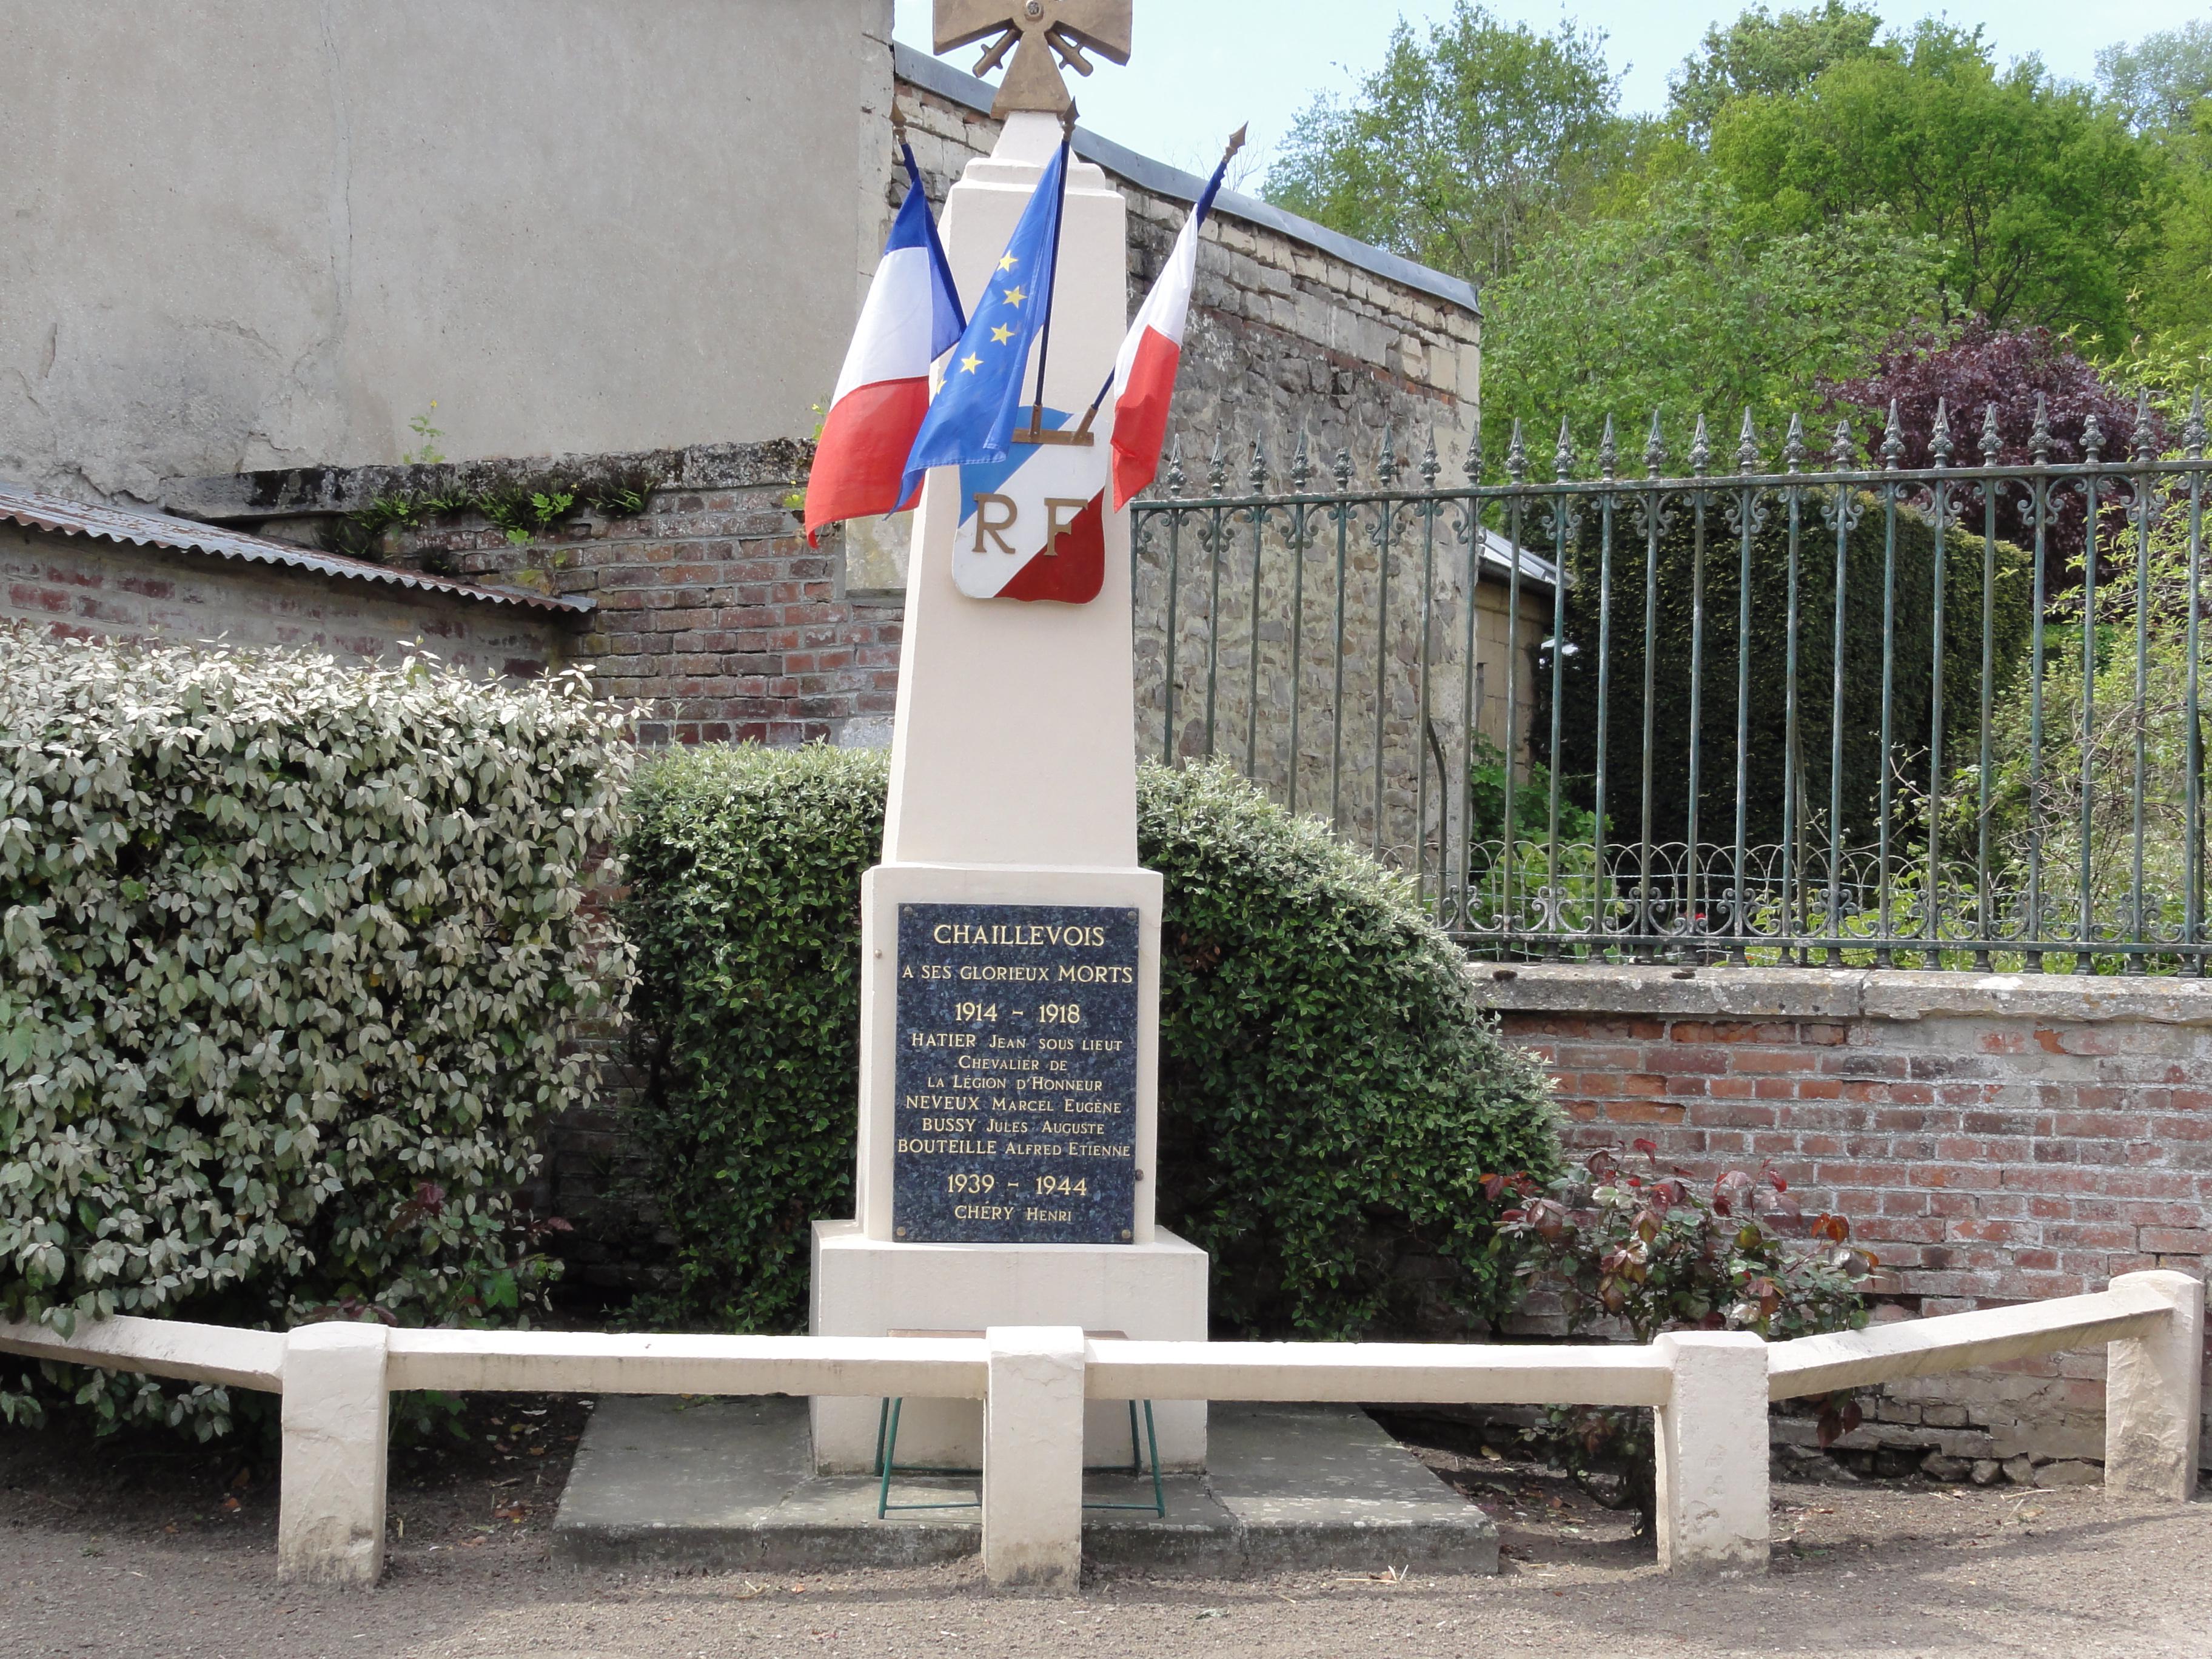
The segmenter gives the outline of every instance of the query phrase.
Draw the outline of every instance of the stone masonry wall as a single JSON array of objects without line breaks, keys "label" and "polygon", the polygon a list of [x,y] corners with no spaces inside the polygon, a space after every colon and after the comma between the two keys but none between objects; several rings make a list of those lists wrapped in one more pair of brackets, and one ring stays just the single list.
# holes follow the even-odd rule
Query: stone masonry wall
[{"label": "stone masonry wall", "polygon": [[[1139,539],[1136,594],[1140,747],[1148,756],[1224,757],[1290,800],[1337,816],[1346,833],[1403,865],[1437,837],[1446,802],[1459,792],[1436,771],[1436,750],[1457,762],[1465,728],[1468,591],[1463,551],[1425,560],[1418,525],[1407,517],[1387,549],[1364,521],[1352,533],[1340,584],[1329,538],[1315,540],[1297,571],[1278,520],[1258,545],[1241,524],[1214,554],[1196,520],[1177,545],[1157,520]],[[1225,192],[1200,244],[1198,279],[1170,429],[1183,456],[1184,494],[1283,492],[1302,435],[1316,482],[1325,487],[1340,451],[1361,479],[1372,477],[1387,441],[1407,483],[1432,441],[1449,481],[1474,422],[1481,325],[1470,290],[1458,301],[1341,256],[1317,227],[1301,238],[1275,212]],[[933,64],[902,77],[896,95],[931,199],[939,205],[968,161],[988,153],[1000,132],[981,85]],[[1128,273],[1133,305],[1157,279],[1192,208],[1152,163],[1079,133],[1077,150],[1111,174],[1130,204]],[[1502,728],[1505,598],[1500,586],[1477,584],[1483,684],[1477,729]],[[895,591],[903,585],[905,526],[852,529],[851,583]],[[1548,604],[1533,594],[1524,601],[1524,645],[1545,637]],[[1378,825],[1376,702],[1383,706]],[[905,191],[896,177],[886,193],[886,216]]]},{"label": "stone masonry wall", "polygon": [[[1349,449],[1363,469],[1374,464],[1386,429],[1395,428],[1399,456],[1416,460],[1433,428],[1447,467],[1456,467],[1479,402],[1480,318],[1477,310],[1350,263],[1318,244],[1241,214],[1234,192],[1225,192],[1201,242],[1197,284],[1170,430],[1183,438],[1188,471],[1200,482],[1217,434],[1225,447],[1232,477],[1242,480],[1254,441],[1261,443],[1279,475],[1304,431],[1322,474],[1340,449]],[[988,89],[959,99],[902,77],[896,99],[932,200],[938,207],[968,161],[990,153],[1001,125],[988,115]],[[1146,186],[1144,159],[1079,135],[1078,152],[1104,167],[1130,203],[1129,277],[1133,301],[1150,290],[1190,211],[1190,201]],[[905,191],[902,174],[887,179],[885,222]],[[935,65],[932,80],[946,88],[969,80]]]},{"label": "stone masonry wall", "polygon": [[[1663,1159],[1708,1180],[1725,1169],[1773,1166],[1804,1204],[1838,1212],[1882,1263],[1878,1318],[1905,1318],[2097,1291],[2122,1272],[2171,1267],[2203,1278],[2212,1263],[2212,985],[2195,981],[1704,968],[1697,970],[1530,964],[1488,971],[1505,1036],[1540,1054],[1555,1078],[1571,1144],[1581,1149],[1653,1140]],[[1890,1385],[1844,1446],[1898,1462],[1936,1457],[2049,1483],[2087,1478],[2102,1455],[2103,1352],[2089,1351]],[[1781,1419],[1780,1434],[1805,1444],[1811,1425]]]}]

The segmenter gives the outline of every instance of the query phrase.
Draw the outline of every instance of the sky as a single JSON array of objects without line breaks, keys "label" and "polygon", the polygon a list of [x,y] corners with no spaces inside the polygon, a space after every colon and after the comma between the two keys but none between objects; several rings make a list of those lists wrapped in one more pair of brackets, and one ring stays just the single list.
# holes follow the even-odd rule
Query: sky
[{"label": "sky", "polygon": [[[1449,16],[1453,0],[1135,0],[1134,54],[1127,69],[1102,63],[1088,81],[1070,75],[1086,127],[1134,149],[1197,173],[1210,172],[1230,131],[1249,120],[1256,175],[1293,119],[1321,92],[1350,93],[1379,63],[1401,15],[1418,23]],[[2002,61],[2037,52],[2054,72],[2079,80],[2092,77],[2097,48],[2201,18],[2204,0],[2141,0],[2084,8],[2083,0],[1952,0],[1951,4],[1875,0],[1875,8],[1893,25],[1938,12],[1961,26],[1982,25]],[[1566,15],[1606,32],[1613,67],[1626,67],[1622,103],[1629,112],[1656,112],[1666,102],[1668,72],[1694,48],[1711,23],[1731,20],[1745,8],[1698,0],[1595,0],[1563,10],[1554,0],[1490,0],[1494,14],[1548,30]],[[927,51],[933,0],[896,0],[896,38]],[[978,52],[970,47],[948,56],[947,62],[971,70]]]}]

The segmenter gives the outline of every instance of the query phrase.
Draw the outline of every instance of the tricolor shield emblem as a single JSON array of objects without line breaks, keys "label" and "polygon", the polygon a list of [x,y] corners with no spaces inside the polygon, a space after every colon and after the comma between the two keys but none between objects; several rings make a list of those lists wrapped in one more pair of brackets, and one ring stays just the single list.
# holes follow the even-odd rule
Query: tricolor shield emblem
[{"label": "tricolor shield emblem", "polygon": [[[1113,410],[1110,399],[1089,425],[1088,443],[1014,441],[1006,462],[966,464],[960,467],[960,526],[954,549],[953,573],[957,589],[968,597],[1087,604],[1103,590],[1105,568],[1104,525]],[[1081,416],[1045,410],[1044,430],[1057,434],[1081,425]]]}]

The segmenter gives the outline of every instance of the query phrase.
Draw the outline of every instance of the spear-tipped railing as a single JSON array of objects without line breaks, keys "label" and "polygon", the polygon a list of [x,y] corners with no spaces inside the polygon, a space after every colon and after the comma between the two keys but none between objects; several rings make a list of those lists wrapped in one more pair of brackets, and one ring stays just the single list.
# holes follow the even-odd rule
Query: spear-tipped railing
[{"label": "spear-tipped railing", "polygon": [[1916,430],[1894,406],[1870,433],[1838,420],[1820,458],[1794,416],[1777,451],[1745,410],[1731,456],[1695,418],[1680,472],[1671,471],[1668,424],[1653,416],[1635,477],[1608,416],[1590,463],[1565,422],[1543,470],[1517,420],[1495,471],[1469,443],[1458,468],[1437,435],[1382,432],[1367,469],[1300,432],[1279,477],[1262,446],[1213,443],[1202,495],[1192,496],[1178,452],[1159,491],[1135,504],[1134,571],[1147,748],[1160,759],[1220,761],[1404,871],[1438,921],[1470,946],[1507,956],[2203,974],[2207,956],[2201,669],[2205,430],[2200,397],[2184,419],[2142,401],[2117,438],[2094,416],[2069,431],[2040,402],[2026,434],[1942,404]]}]

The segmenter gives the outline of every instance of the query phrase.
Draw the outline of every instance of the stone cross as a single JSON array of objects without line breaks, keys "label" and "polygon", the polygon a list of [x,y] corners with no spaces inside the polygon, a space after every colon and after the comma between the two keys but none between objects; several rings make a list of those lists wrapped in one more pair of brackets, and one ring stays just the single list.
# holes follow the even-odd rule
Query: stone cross
[{"label": "stone cross", "polygon": [[1039,111],[1062,116],[1073,108],[1073,100],[1053,59],[1087,76],[1093,70],[1085,47],[1117,64],[1127,64],[1130,55],[1133,0],[936,0],[934,50],[940,54],[986,40],[991,42],[976,67],[977,75],[988,74],[1013,52],[992,112],[1001,119],[1018,111]]}]

